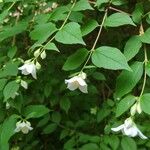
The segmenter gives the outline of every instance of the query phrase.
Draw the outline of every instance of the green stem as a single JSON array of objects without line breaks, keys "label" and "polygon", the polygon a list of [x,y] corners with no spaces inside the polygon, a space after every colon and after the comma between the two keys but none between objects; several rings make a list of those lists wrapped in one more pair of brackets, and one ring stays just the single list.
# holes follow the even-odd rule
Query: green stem
[{"label": "green stem", "polygon": [[14,6],[16,2],[13,2],[9,8],[7,9],[8,11]]},{"label": "green stem", "polygon": [[107,16],[108,11],[109,7],[105,10],[105,12],[100,26],[99,31],[97,35],[96,40],[95,40],[93,45],[90,51],[89,50],[89,55],[81,70],[80,73],[82,72],[89,61],[91,57],[92,54],[95,50],[96,45],[101,34],[104,23]]},{"label": "green stem", "polygon": [[143,95],[146,84],[147,77],[146,70],[147,69],[145,69],[148,61],[147,54],[146,45],[144,45],[144,53],[145,57],[144,64],[144,76],[142,88],[139,98],[140,100],[142,96]]},{"label": "green stem", "polygon": [[[74,7],[76,3],[76,0],[74,0],[74,1],[67,16],[64,21],[60,28],[59,27],[58,31],[62,30],[69,18],[72,12],[72,10]],[[39,55],[40,57],[41,53],[45,50],[45,47],[55,39],[55,37],[56,33],[45,45],[41,47],[41,50]],[[35,60],[39,57],[37,57],[32,60]]]}]

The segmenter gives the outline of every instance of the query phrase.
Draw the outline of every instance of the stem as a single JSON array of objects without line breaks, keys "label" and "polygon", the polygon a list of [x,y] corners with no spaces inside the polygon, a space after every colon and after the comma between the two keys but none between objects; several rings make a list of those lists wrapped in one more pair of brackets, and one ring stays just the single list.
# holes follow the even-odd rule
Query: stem
[{"label": "stem", "polygon": [[[144,66],[145,64],[144,69],[144,76],[142,88],[139,98],[140,101],[142,95],[143,95],[146,84],[147,76],[146,71],[146,67],[148,60],[147,55],[147,51],[145,43],[144,45],[144,58],[145,56],[144,61]],[[141,24],[140,29],[139,34],[140,32],[140,36],[144,34],[144,29],[142,23]]]},{"label": "stem", "polygon": [[[92,54],[95,50],[96,45],[101,34],[104,23],[107,16],[108,11],[109,7],[106,8],[106,9],[101,23],[98,34],[97,35],[96,39],[90,51],[89,50],[89,55],[81,70],[80,73],[82,72],[89,61],[91,57]],[[110,3],[111,3],[111,2],[110,1]],[[110,4],[109,3],[109,5],[110,5]]]},{"label": "stem", "polygon": [[144,53],[145,57],[144,64],[145,65],[144,70],[144,76],[142,88],[139,98],[140,99],[144,92],[144,91],[146,84],[147,76],[145,67],[146,67],[148,61],[147,56],[147,52],[145,44],[144,46]]},{"label": "stem", "polygon": [[[74,7],[76,3],[76,0],[74,0],[74,1],[67,16],[64,21],[60,28],[59,27],[58,31],[62,30],[69,18],[71,14],[72,10]],[[41,54],[44,50],[47,45],[52,42],[55,38],[56,33],[43,47],[42,45],[41,51],[38,57],[34,58],[33,61],[37,59]]]},{"label": "stem", "polygon": [[14,6],[16,2],[13,2],[9,8],[7,9],[8,11]]},{"label": "stem", "polygon": [[125,13],[129,15],[130,16],[132,15],[126,12],[113,7],[109,7],[109,9],[122,13]]}]

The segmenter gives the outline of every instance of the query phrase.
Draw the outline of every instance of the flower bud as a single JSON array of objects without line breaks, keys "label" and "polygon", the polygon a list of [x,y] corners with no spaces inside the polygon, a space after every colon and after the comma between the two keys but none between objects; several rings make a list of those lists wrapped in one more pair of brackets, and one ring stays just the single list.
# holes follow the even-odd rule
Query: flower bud
[{"label": "flower bud", "polygon": [[131,116],[134,116],[137,110],[137,104],[136,103],[131,107],[130,112]]},{"label": "flower bud", "polygon": [[38,49],[34,52],[34,56],[37,58],[40,54],[40,49]]},{"label": "flower bud", "polygon": [[47,52],[43,51],[40,56],[41,56],[42,59],[45,59],[46,57],[46,53]]},{"label": "flower bud", "polygon": [[137,101],[137,108],[136,109],[139,114],[143,113],[142,112],[141,106],[139,101],[138,103]]},{"label": "flower bud", "polygon": [[22,80],[21,81],[21,86],[26,89],[28,88],[28,85],[26,81]]},{"label": "flower bud", "polygon": [[41,69],[41,66],[37,60],[36,63],[36,69],[39,69],[37,70]]}]

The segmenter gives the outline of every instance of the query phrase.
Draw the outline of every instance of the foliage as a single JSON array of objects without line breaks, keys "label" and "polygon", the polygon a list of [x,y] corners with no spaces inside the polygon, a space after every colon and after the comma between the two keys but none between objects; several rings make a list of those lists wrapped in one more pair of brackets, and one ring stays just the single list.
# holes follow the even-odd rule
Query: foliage
[{"label": "foliage", "polygon": [[[150,56],[149,50],[150,38],[150,0],[144,0],[50,0],[0,0],[0,100],[0,150],[31,150],[35,149],[68,150],[145,150],[150,149],[150,141],[141,139],[135,136],[145,137],[140,135],[140,130],[146,137],[150,137],[149,119],[150,111],[150,64],[149,60]],[[122,131],[125,135],[121,133],[116,134],[112,131]],[[131,131],[138,131],[138,133],[132,133]],[[116,128],[122,124],[120,129]]]}]

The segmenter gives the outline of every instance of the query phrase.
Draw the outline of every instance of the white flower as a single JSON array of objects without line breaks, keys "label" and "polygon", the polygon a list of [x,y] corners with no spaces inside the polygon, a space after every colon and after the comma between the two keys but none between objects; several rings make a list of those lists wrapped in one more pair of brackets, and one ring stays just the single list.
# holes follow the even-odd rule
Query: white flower
[{"label": "white flower", "polygon": [[87,89],[87,85],[85,81],[86,75],[86,74],[82,72],[83,73],[81,73],[77,76],[72,77],[71,79],[65,80],[65,84],[67,84],[67,88],[72,91],[73,91],[78,88],[79,88],[80,91],[84,93],[88,93]]},{"label": "white flower", "polygon": [[36,75],[36,67],[34,63],[32,62],[27,62],[22,66],[18,68],[18,69],[22,71],[22,74],[27,75],[31,74],[33,78],[37,79],[35,78],[37,78]]},{"label": "white flower", "polygon": [[28,83],[26,81],[22,80],[21,81],[21,86],[26,89],[28,88]]},{"label": "white flower", "polygon": [[123,134],[129,136],[129,137],[133,137],[138,136],[143,139],[147,139],[148,138],[144,135],[143,134],[137,127],[136,125],[131,118],[129,118],[125,120],[124,124],[121,125],[115,128],[111,128],[111,130],[115,132],[122,131]]},{"label": "white flower", "polygon": [[13,131],[17,132],[20,132],[21,131],[25,134],[26,134],[30,131],[34,129],[32,128],[30,122],[26,121],[20,121],[16,123],[16,129]]}]

